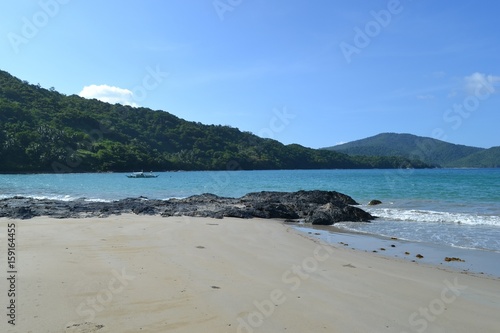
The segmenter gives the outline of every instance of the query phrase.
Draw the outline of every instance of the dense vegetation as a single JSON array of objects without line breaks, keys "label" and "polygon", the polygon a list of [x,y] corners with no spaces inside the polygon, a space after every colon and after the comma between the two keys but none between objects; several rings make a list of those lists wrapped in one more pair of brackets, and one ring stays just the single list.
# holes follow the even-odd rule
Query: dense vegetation
[{"label": "dense vegetation", "polygon": [[226,126],[205,125],[183,120],[167,112],[105,103],[95,100],[87,100],[75,95],[67,96],[60,94],[52,88],[48,90],[18,79],[0,70],[0,172],[93,172],[147,170],[220,170],[253,169],[375,168],[396,168],[427,167],[424,163],[400,157],[352,157],[341,153],[306,148],[296,144],[284,145],[274,140],[260,138],[250,133]]},{"label": "dense vegetation", "polygon": [[488,149],[477,152],[466,157],[456,161],[455,164],[464,167],[494,168],[500,168],[500,147],[493,147]]},{"label": "dense vegetation", "polygon": [[327,150],[340,152],[355,156],[397,156],[414,159],[418,159],[430,165],[445,167],[500,167],[500,151],[499,147],[488,149],[473,147],[448,143],[443,141],[425,137],[421,137],[409,134],[384,133],[364,139],[336,146],[325,148]]}]

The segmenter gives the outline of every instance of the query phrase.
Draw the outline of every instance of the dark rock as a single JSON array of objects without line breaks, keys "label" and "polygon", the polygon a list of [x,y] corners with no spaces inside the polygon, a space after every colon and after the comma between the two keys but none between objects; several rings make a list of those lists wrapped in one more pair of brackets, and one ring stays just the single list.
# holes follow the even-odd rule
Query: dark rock
[{"label": "dark rock", "polygon": [[296,192],[271,192],[267,191],[250,193],[241,198],[241,202],[250,202],[254,201],[269,202],[294,202],[297,204],[318,204],[323,205],[329,203],[338,203],[348,205],[358,205],[358,203],[349,196],[335,191],[322,191],[318,190],[310,191],[304,191],[303,190]]},{"label": "dark rock", "polygon": [[341,193],[333,191],[317,191],[279,192],[263,192],[249,193],[241,198],[239,202],[256,207],[255,217],[293,219],[304,218],[306,222],[321,225],[330,225],[336,222],[343,221],[368,221],[374,219],[371,215],[357,208],[349,205],[357,205],[358,203],[350,197]]},{"label": "dark rock", "polygon": [[30,219],[35,216],[37,216],[31,209],[30,207],[18,207],[13,209],[11,217],[17,219]]},{"label": "dark rock", "polygon": [[235,207],[231,207],[233,208],[228,208],[223,211],[222,213],[224,217],[234,217],[248,219],[253,217],[254,215],[249,212],[248,210]]},{"label": "dark rock", "polygon": [[254,216],[264,218],[275,218],[292,219],[296,219],[300,216],[294,211],[292,207],[285,205],[281,203],[277,203],[257,202],[254,207],[254,213],[253,211]]},{"label": "dark rock", "polygon": [[360,222],[368,222],[374,218],[368,213],[356,207],[349,206],[339,207],[331,203],[328,203],[319,207],[313,211],[311,215],[306,218],[306,222],[312,223],[314,225],[331,225],[337,222],[345,221]]},{"label": "dark rock", "polygon": [[375,200],[371,200],[368,204],[370,206],[382,204],[382,201],[374,199]]},{"label": "dark rock", "polygon": [[311,215],[306,218],[306,222],[311,223],[314,225],[333,225],[334,221],[338,220],[338,216],[340,215],[338,208],[334,206],[330,203],[324,205],[319,207],[313,211]]},{"label": "dark rock", "polygon": [[158,200],[150,200],[144,197],[134,198],[128,198],[111,202],[90,202],[80,199],[70,202],[19,197],[0,200],[0,217],[5,217],[25,219],[35,216],[51,216],[57,218],[84,217],[103,217],[125,213],[168,216],[190,216],[220,218],[227,217],[250,218],[254,217],[270,219],[301,220],[315,224],[330,225],[340,221],[369,221],[375,218],[368,213],[356,207],[350,206],[358,204],[351,197],[334,191],[300,191],[296,192],[266,192],[250,193],[240,198],[226,198],[207,193],[182,199]]},{"label": "dark rock", "polygon": [[457,257],[445,257],[444,261],[445,260],[447,262],[456,261],[460,262],[464,262],[465,260],[462,259]]},{"label": "dark rock", "polygon": [[228,198],[220,197],[216,195],[209,193],[203,193],[205,194],[191,196],[187,198],[183,199],[176,199],[180,202],[187,203],[193,203],[198,204],[202,203],[206,204],[222,202],[227,201],[231,201],[235,200],[232,198]]},{"label": "dark rock", "polygon": [[135,214],[140,215],[156,215],[156,211],[154,207],[146,205],[142,206],[138,206],[133,208],[132,210]]},{"label": "dark rock", "polygon": [[163,217],[169,217],[173,216],[173,212],[169,210],[166,210],[160,214]]},{"label": "dark rock", "polygon": [[331,225],[337,222],[345,221],[360,222],[368,222],[374,218],[368,213],[356,207],[349,206],[345,206],[340,208],[330,203],[327,204],[319,207],[313,211],[311,215],[306,218],[306,222],[310,222],[314,225]]}]

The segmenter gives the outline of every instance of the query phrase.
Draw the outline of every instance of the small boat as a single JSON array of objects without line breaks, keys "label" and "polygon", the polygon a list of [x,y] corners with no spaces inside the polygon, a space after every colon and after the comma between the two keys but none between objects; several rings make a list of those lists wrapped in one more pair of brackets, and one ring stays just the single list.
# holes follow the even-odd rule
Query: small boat
[{"label": "small boat", "polygon": [[141,171],[142,172],[134,172],[131,174],[126,176],[129,178],[157,178],[158,176],[159,175],[155,175],[152,171],[148,173],[145,173]]}]

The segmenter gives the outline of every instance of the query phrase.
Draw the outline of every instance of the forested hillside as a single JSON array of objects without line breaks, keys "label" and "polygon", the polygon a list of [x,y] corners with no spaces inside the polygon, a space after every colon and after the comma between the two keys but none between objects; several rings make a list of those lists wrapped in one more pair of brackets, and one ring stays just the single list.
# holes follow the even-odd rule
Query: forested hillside
[{"label": "forested hillside", "polygon": [[331,147],[325,148],[326,150],[335,151],[348,154],[352,156],[398,156],[413,159],[418,159],[428,164],[441,167],[496,167],[500,166],[500,156],[498,148],[487,149],[462,145],[458,145],[427,137],[422,137],[409,134],[387,133],[383,133],[371,137]]},{"label": "forested hillside", "polygon": [[88,100],[75,95],[65,96],[52,89],[46,89],[15,78],[6,72],[0,71],[0,172],[93,172],[147,170],[217,170],[250,169],[309,169],[332,168],[394,168],[427,167],[424,163],[400,157],[353,157],[337,152],[311,149],[296,145],[284,145],[274,140],[261,138],[228,126],[208,125],[186,121],[167,112],[106,103],[95,100]]},{"label": "forested hillside", "polygon": [[500,146],[498,147],[494,147],[484,150],[477,152],[459,160],[454,163],[464,167],[495,168],[500,168]]}]

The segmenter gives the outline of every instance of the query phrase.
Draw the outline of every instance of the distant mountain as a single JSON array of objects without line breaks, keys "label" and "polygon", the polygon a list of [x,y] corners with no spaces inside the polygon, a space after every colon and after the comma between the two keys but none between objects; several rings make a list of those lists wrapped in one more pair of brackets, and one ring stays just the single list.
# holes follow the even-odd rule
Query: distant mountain
[{"label": "distant mountain", "polygon": [[500,156],[498,147],[489,149],[473,147],[448,143],[440,140],[408,134],[387,133],[383,133],[375,136],[323,149],[345,153],[352,156],[398,156],[411,159],[417,159],[429,164],[442,167],[496,167],[500,166]]},{"label": "distant mountain", "polygon": [[261,138],[251,133],[227,126],[202,124],[183,120],[167,112],[106,103],[95,100],[88,100],[75,95],[67,96],[59,93],[52,88],[48,90],[18,79],[0,70],[0,172],[88,172],[158,170],[221,170],[363,168],[414,168],[429,167],[424,163],[403,157],[355,157],[333,151],[310,149],[296,144],[286,145],[274,140]]},{"label": "distant mountain", "polygon": [[455,164],[464,167],[469,167],[492,168],[500,168],[500,146],[494,147],[480,151],[476,153],[470,155],[459,160],[455,161]]}]

